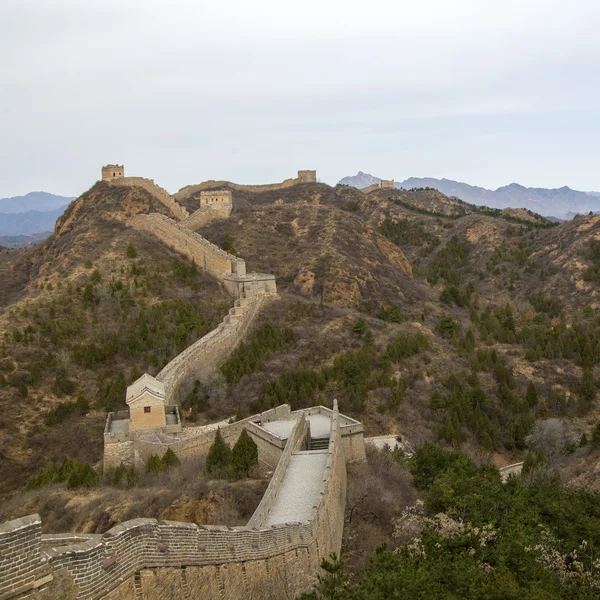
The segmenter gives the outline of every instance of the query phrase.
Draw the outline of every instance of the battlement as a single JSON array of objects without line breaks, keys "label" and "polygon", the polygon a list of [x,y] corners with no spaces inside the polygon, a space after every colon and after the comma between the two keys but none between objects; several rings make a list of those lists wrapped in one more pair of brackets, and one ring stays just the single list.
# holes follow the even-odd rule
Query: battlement
[{"label": "battlement", "polygon": [[101,174],[101,178],[105,181],[109,181],[115,179],[124,178],[124,165],[109,164],[102,167]]},{"label": "battlement", "polygon": [[290,178],[279,183],[255,185],[247,185],[224,181],[209,180],[199,184],[184,186],[173,196],[179,201],[186,199],[199,191],[208,190],[214,190],[218,188],[224,188],[255,193],[259,193],[286,189],[302,183],[314,183],[317,181],[316,170],[299,170],[296,178]]},{"label": "battlement", "polygon": [[[0,525],[0,598],[60,598],[64,600],[132,600],[141,597],[151,600],[205,598],[232,600],[254,597],[269,600],[298,596],[312,587],[322,560],[333,552],[340,553],[346,494],[346,459],[344,449],[342,419],[334,402],[334,409],[326,412],[329,423],[329,442],[326,450],[306,451],[311,429],[308,420],[324,407],[317,407],[308,412],[290,413],[289,406],[280,407],[254,417],[260,422],[253,424],[267,433],[265,426],[293,418],[275,473],[260,504],[247,526],[240,527],[206,526],[187,523],[138,518],[119,524],[103,534],[66,534],[42,535],[40,515],[33,515]],[[298,491],[306,496],[298,502],[299,518],[282,522],[274,518],[279,496],[297,488],[296,476],[286,480],[286,475],[294,460],[311,460],[317,457],[322,468],[310,476],[310,483]],[[278,444],[282,439],[275,435],[272,440]]]}]

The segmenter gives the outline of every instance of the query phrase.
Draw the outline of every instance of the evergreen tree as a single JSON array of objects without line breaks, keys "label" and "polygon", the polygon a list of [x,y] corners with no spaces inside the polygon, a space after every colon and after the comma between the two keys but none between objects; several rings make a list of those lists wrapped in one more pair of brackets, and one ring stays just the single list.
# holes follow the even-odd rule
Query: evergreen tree
[{"label": "evergreen tree", "polygon": [[362,335],[366,330],[367,329],[367,325],[365,321],[361,316],[354,324],[352,328],[353,333],[354,332]]},{"label": "evergreen tree", "polygon": [[214,440],[209,450],[206,461],[206,469],[208,473],[224,473],[231,464],[231,449],[227,443],[223,439],[219,429],[218,428]]},{"label": "evergreen tree", "polygon": [[594,428],[592,431],[591,438],[591,444],[594,449],[600,449],[600,421]]},{"label": "evergreen tree", "polygon": [[146,472],[150,473],[157,474],[162,470],[161,459],[155,454],[153,454],[148,457],[146,464]]},{"label": "evergreen tree", "polygon": [[256,444],[244,428],[231,453],[231,463],[234,469],[238,474],[242,474],[248,476],[253,467],[255,467],[258,463],[258,448]]},{"label": "evergreen tree", "polygon": [[176,455],[171,448],[168,448],[163,456],[161,460],[161,466],[163,470],[165,470],[173,466],[178,465],[180,461]]},{"label": "evergreen tree", "polygon": [[533,382],[530,381],[526,393],[526,400],[529,407],[534,408],[538,403],[538,396],[536,388]]}]

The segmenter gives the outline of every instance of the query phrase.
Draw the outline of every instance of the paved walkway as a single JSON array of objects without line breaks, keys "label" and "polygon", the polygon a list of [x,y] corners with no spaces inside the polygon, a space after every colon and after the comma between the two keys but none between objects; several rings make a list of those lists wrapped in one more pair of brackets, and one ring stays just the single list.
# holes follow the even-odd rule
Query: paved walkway
[{"label": "paved walkway", "polygon": [[[307,417],[310,423],[311,434],[311,438],[328,438],[330,434],[331,421],[328,415],[315,414]],[[278,420],[263,424],[263,428],[283,439],[287,439],[291,432],[296,422],[295,418],[290,420]]]},{"label": "paved walkway", "polygon": [[312,508],[318,499],[322,486],[322,481],[328,454],[327,452],[298,452],[293,455],[284,476],[281,487],[267,518],[265,524],[267,526],[289,522],[304,522],[310,520]]}]

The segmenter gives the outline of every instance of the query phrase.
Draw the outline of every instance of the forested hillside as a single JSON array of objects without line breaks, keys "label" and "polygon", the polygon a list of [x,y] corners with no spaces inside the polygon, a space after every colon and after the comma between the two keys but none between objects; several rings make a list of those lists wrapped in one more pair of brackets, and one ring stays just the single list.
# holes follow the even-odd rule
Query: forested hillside
[{"label": "forested hillside", "polygon": [[[395,584],[409,597],[593,597],[595,554],[590,550],[578,575],[570,574],[584,551],[580,544],[597,545],[599,434],[600,320],[598,298],[600,275],[600,216],[589,215],[558,225],[525,210],[485,211],[430,190],[380,190],[367,195],[349,187],[306,184],[275,192],[255,193],[233,190],[234,211],[229,219],[209,223],[198,231],[210,241],[244,258],[252,270],[275,274],[281,298],[266,305],[249,337],[227,358],[214,380],[198,382],[180,408],[186,425],[238,418],[287,402],[296,408],[339,401],[341,411],[364,422],[366,435],[400,434],[419,450],[412,459],[371,454],[367,464],[351,472],[343,555],[353,589],[346,589],[338,564],[330,567],[344,596],[327,595],[327,587],[314,592],[321,597],[388,598]],[[107,411],[124,407],[125,387],[142,372],[157,373],[166,362],[217,324],[232,301],[215,281],[150,235],[126,227],[126,218],[139,212],[162,212],[161,206],[142,189],[114,187],[99,183],[71,205],[44,245],[0,254],[0,272],[4,279],[0,301],[0,402],[3,409],[0,433],[0,495],[11,497],[8,514],[44,507],[39,491],[20,494],[31,477],[67,457],[98,466],[102,453],[102,431]],[[53,491],[63,501],[96,493],[89,529],[100,531],[123,516],[204,515],[211,497],[205,482],[198,483],[203,508],[194,503],[195,487],[172,497],[152,486],[160,480],[121,474],[139,494],[145,488],[161,510],[142,504],[112,510],[107,499],[115,492],[110,480],[97,481],[95,492],[69,491],[59,481]],[[496,467],[525,460],[527,486],[517,482],[502,485]],[[371,571],[364,573],[375,545],[382,542],[404,550],[379,553]],[[439,574],[452,556],[457,560],[441,593]],[[82,515],[67,508],[67,528],[76,528]],[[220,487],[214,504],[223,510],[228,491]],[[406,526],[406,511],[418,510],[413,528]],[[185,200],[188,210],[197,209],[198,197]],[[545,549],[560,565],[544,563]],[[369,483],[369,503],[361,482]]]}]

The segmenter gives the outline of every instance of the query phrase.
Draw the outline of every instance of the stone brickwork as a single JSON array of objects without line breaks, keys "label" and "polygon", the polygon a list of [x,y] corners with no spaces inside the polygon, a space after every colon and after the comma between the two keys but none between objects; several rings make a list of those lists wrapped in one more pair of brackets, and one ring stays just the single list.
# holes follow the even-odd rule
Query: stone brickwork
[{"label": "stone brickwork", "polygon": [[168,246],[192,260],[201,268],[221,281],[227,275],[237,274],[246,275],[245,261],[226,252],[199,235],[163,215],[154,213],[147,215],[137,215],[130,220],[129,224],[136,229],[146,230],[152,233]]},{"label": "stone brickwork", "polygon": [[[319,497],[306,521],[276,524],[269,527],[223,527],[147,519],[136,519],[117,525],[104,534],[43,536],[38,514],[0,525],[0,598],[83,600],[107,599],[112,600],[190,600],[197,598],[220,600],[293,598],[312,587],[318,573],[320,562],[332,552],[340,553],[346,493],[346,466],[339,414],[335,406],[331,421],[331,434]],[[287,440],[283,456],[301,447],[303,440],[298,431],[306,431],[306,423],[299,419],[294,432]],[[269,487],[277,488],[278,482],[273,480]]]},{"label": "stone brickwork", "polygon": [[227,219],[231,215],[232,207],[224,205],[215,205],[213,206],[202,206],[194,212],[187,218],[181,222],[181,225],[193,231],[195,231],[213,221]]},{"label": "stone brickwork", "polygon": [[257,193],[286,189],[302,183],[309,183],[316,182],[316,170],[300,170],[296,178],[287,179],[280,183],[257,185],[246,185],[223,181],[210,180],[198,184],[186,186],[174,194],[174,198],[180,201],[202,190],[211,190],[225,187],[234,190],[245,191]]},{"label": "stone brickwork", "polygon": [[379,183],[377,183],[362,189],[360,191],[364,193],[364,194],[368,194],[374,191],[382,189],[395,189],[395,180],[383,180]]},{"label": "stone brickwork", "polygon": [[297,179],[301,183],[316,183],[317,179],[316,170],[299,170]]},{"label": "stone brickwork", "polygon": [[206,207],[215,208],[227,206],[231,207],[233,203],[231,190],[211,190],[207,191],[201,191],[200,196],[200,207]]},{"label": "stone brickwork", "polygon": [[141,187],[147,191],[160,202],[170,211],[171,215],[179,221],[186,219],[189,215],[188,211],[180,204],[163,188],[155,184],[153,180],[140,177],[123,177],[107,180],[113,185],[117,185],[121,187]]},{"label": "stone brickwork", "polygon": [[107,181],[111,181],[115,179],[124,178],[124,165],[116,165],[110,164],[102,167],[101,176],[102,180]]}]

